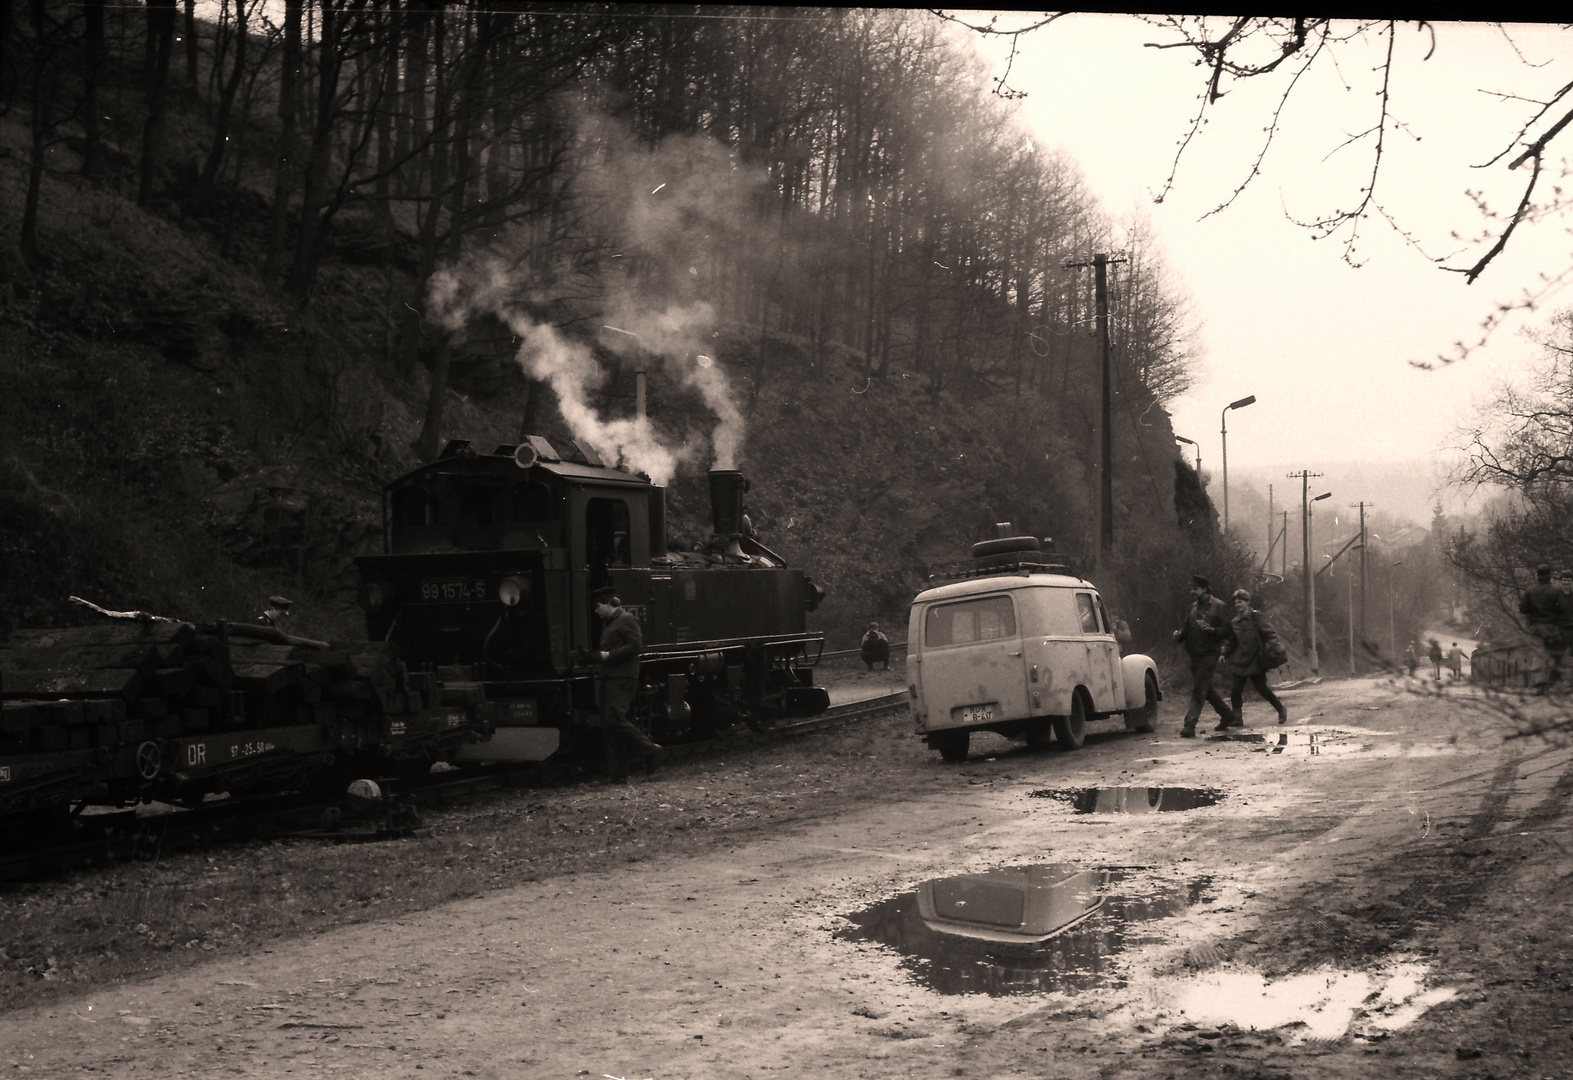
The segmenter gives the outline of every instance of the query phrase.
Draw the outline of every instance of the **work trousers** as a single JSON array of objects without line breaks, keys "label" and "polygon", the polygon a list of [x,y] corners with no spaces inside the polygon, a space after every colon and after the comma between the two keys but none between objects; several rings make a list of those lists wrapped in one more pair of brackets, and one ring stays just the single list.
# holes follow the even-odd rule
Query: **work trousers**
[{"label": "work trousers", "polygon": [[1250,675],[1233,675],[1230,693],[1230,701],[1234,714],[1236,723],[1243,724],[1242,708],[1244,688],[1248,680],[1256,690],[1261,698],[1276,710],[1280,718],[1286,716],[1286,710],[1281,701],[1269,687],[1265,673],[1254,673]]},{"label": "work trousers", "polygon": [[1192,685],[1189,706],[1183,720],[1183,726],[1188,729],[1194,729],[1200,716],[1204,702],[1210,705],[1226,723],[1234,723],[1236,714],[1231,712],[1227,703],[1214,685],[1214,674],[1220,658],[1217,654],[1190,655]]},{"label": "work trousers", "polygon": [[600,721],[609,777],[616,782],[628,778],[631,755],[647,760],[655,753],[656,747],[653,741],[628,718],[628,712],[636,696],[638,680],[634,678],[602,678],[600,685]]}]

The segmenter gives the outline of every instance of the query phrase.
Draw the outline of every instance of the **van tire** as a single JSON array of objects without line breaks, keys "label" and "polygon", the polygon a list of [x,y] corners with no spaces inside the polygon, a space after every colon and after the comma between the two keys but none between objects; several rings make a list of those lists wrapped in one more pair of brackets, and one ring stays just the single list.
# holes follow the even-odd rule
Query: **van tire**
[{"label": "van tire", "polygon": [[1056,741],[1061,751],[1073,751],[1081,748],[1085,742],[1087,715],[1084,694],[1079,690],[1072,695],[1071,711],[1068,716],[1055,717],[1053,722]]},{"label": "van tire", "polygon": [[970,731],[965,729],[956,729],[933,734],[930,738],[930,745],[939,751],[943,760],[952,763],[960,763],[965,761],[968,755],[970,740]]},{"label": "van tire", "polygon": [[1159,698],[1156,677],[1149,670],[1145,675],[1144,684],[1145,700],[1143,706],[1138,710],[1127,711],[1125,719],[1128,730],[1144,733],[1150,733],[1156,730]]}]

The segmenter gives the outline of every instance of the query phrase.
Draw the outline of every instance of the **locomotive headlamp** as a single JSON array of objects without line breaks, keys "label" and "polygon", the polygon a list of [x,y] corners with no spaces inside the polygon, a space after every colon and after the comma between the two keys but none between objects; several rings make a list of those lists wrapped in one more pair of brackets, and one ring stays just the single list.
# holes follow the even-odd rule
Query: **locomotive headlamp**
[{"label": "locomotive headlamp", "polygon": [[360,606],[369,614],[376,614],[386,609],[390,604],[393,597],[393,589],[389,584],[382,582],[372,582],[365,585],[360,589],[358,598]]},{"label": "locomotive headlamp", "polygon": [[498,587],[498,598],[505,606],[514,607],[530,599],[531,593],[531,584],[529,579],[521,576],[510,576],[502,581]]}]

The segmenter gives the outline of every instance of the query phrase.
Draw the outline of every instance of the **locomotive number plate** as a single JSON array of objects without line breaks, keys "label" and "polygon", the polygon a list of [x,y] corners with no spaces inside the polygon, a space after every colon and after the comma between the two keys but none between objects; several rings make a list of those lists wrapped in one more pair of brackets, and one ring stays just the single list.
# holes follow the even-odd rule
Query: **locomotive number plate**
[{"label": "locomotive number plate", "polygon": [[419,588],[419,600],[423,602],[484,602],[491,595],[487,587],[487,582],[481,578],[443,578],[441,579],[422,579]]}]

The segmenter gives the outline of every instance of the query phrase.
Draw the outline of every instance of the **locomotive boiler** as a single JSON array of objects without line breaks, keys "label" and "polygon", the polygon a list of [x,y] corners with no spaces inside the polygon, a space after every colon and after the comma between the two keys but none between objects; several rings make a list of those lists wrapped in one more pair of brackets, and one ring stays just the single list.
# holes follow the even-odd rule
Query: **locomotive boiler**
[{"label": "locomotive boiler", "polygon": [[389,483],[383,495],[384,554],[358,558],[368,637],[394,643],[403,664],[440,682],[474,684],[489,739],[464,746],[453,757],[459,761],[542,761],[593,737],[597,713],[593,672],[577,655],[596,646],[601,628],[588,595],[600,586],[611,585],[644,632],[639,691],[631,717],[661,743],[706,736],[739,721],[757,729],[779,717],[816,715],[828,706],[828,693],[811,682],[824,637],[806,628],[806,616],[824,596],[817,584],[753,536],[742,506],[748,480],[734,469],[709,473],[713,536],[690,551],[668,550],[664,490],[644,475],[606,465],[588,448],[534,437],[484,453],[465,440],[450,441],[437,459]]}]

